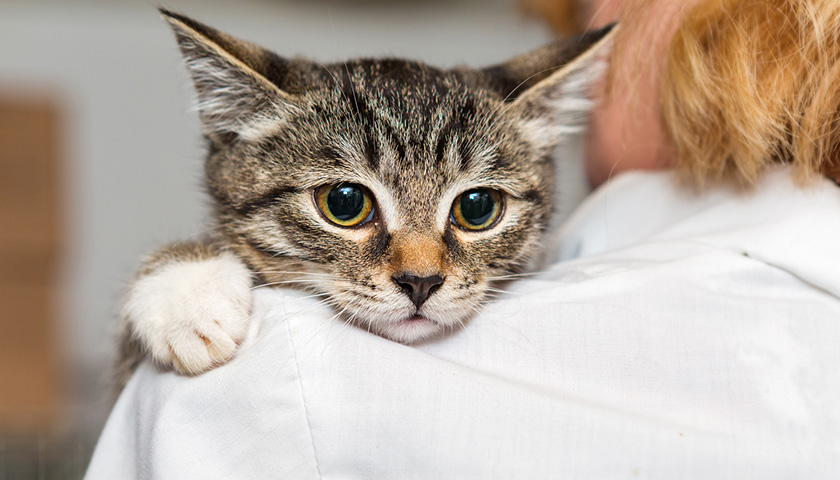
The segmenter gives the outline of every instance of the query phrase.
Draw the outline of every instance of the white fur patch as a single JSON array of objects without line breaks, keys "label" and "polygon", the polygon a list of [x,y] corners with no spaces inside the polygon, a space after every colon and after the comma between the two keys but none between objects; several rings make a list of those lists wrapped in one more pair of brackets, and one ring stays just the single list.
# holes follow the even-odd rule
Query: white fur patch
[{"label": "white fur patch", "polygon": [[200,261],[180,262],[169,265],[142,278],[133,285],[123,308],[123,314],[128,320],[134,333],[142,342],[157,363],[174,368],[179,373],[193,375],[201,373],[229,360],[246,334],[252,301],[250,273],[242,262],[228,252],[216,257]]},{"label": "white fur patch", "polygon": [[587,62],[583,63],[576,70],[570,71],[557,87],[557,91],[546,94],[542,100],[551,112],[551,117],[538,117],[523,123],[524,132],[532,144],[541,147],[553,145],[563,142],[565,138],[582,133],[585,129],[591,111],[596,103],[588,97],[590,88],[606,72],[606,63],[596,57]]},{"label": "white fur patch", "polygon": [[614,36],[618,27],[614,27],[611,32],[574,60],[533,87],[514,102],[511,108],[520,110],[520,115],[538,104],[545,106],[550,112],[550,116],[538,116],[522,123],[523,132],[531,143],[538,148],[552,148],[571,136],[584,132],[590,111],[596,106],[590,97],[591,87],[604,75],[608,68],[607,57],[612,48]]}]

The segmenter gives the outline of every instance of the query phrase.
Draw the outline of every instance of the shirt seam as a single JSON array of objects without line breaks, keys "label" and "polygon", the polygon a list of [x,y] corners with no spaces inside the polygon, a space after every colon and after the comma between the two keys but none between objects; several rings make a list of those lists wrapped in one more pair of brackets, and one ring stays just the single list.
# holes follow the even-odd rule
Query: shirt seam
[{"label": "shirt seam", "polygon": [[313,458],[315,465],[317,474],[319,479],[323,478],[320,470],[320,466],[314,440],[310,418],[307,407],[305,397],[301,373],[292,336],[291,330],[288,319],[285,322],[288,335],[289,335],[289,343],[296,372],[301,401],[309,435]]}]

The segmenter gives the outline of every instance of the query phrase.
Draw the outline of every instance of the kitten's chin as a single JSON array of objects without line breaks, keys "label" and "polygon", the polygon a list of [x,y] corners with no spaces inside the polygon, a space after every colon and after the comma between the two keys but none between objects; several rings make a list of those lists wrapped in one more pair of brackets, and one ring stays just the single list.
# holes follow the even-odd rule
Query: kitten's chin
[{"label": "kitten's chin", "polygon": [[376,325],[379,335],[394,341],[405,344],[409,344],[425,340],[443,333],[444,328],[441,324],[422,316],[416,315],[401,320],[384,322]]}]

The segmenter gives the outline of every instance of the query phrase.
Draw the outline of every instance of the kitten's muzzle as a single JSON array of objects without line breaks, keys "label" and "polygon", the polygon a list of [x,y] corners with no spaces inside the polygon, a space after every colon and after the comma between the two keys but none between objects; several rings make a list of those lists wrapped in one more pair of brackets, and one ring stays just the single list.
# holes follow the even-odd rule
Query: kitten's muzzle
[{"label": "kitten's muzzle", "polygon": [[403,273],[399,275],[392,276],[393,282],[407,294],[418,311],[422,305],[429,297],[433,293],[443,284],[445,278],[439,275],[434,275],[422,277],[407,273]]}]

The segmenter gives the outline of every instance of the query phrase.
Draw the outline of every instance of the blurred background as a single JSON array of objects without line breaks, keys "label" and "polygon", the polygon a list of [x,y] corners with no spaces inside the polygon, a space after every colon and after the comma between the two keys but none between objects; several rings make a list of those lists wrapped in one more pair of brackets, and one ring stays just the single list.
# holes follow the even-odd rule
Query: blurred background
[{"label": "blurred background", "polygon": [[[161,243],[195,236],[203,230],[207,203],[201,189],[202,143],[195,114],[190,111],[192,91],[171,33],[149,1],[120,0],[0,0],[0,313],[0,478],[81,478],[108,411],[106,375],[113,350],[113,332],[119,298],[142,255]],[[283,55],[303,55],[327,62],[347,57],[392,55],[422,59],[441,66],[490,64],[543,44],[553,37],[548,27],[524,14],[522,3],[515,0],[428,0],[424,1],[368,0],[167,0],[161,4],[233,34],[270,48]]]}]

